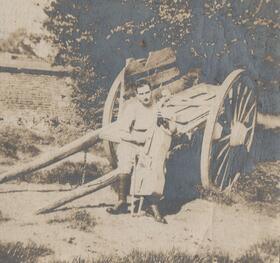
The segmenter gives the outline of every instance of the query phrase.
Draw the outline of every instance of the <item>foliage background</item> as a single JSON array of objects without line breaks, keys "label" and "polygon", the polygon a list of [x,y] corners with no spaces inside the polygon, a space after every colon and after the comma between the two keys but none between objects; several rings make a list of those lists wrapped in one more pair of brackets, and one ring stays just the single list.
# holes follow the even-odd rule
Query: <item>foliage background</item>
[{"label": "foliage background", "polygon": [[171,46],[177,51],[177,63],[183,75],[192,69],[201,69],[202,75],[202,81],[213,83],[221,82],[233,69],[241,67],[247,69],[256,81],[259,94],[259,103],[258,108],[260,112],[276,114],[280,112],[279,96],[280,26],[279,20],[280,2],[276,0],[190,0],[186,1],[178,0],[102,0],[55,0],[45,9],[48,19],[45,23],[45,27],[52,34],[51,41],[60,48],[55,60],[55,64],[70,65],[74,68],[73,77],[75,81],[73,99],[85,121],[89,124],[99,118],[95,111],[98,104],[102,104],[110,86],[117,74],[123,67],[127,58],[132,57],[138,58],[147,56],[148,52]]}]

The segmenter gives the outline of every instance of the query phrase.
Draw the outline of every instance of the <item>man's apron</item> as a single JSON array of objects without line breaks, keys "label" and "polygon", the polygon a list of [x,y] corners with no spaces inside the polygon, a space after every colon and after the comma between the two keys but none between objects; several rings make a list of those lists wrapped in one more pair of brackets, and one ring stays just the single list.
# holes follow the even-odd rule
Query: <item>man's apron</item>
[{"label": "man's apron", "polygon": [[165,162],[167,155],[171,142],[171,135],[169,134],[161,127],[156,126],[149,137],[143,148],[143,151],[137,155],[135,165],[133,172],[131,185],[130,192],[131,195],[141,195],[139,196],[148,195],[163,195],[164,186],[165,182]]}]

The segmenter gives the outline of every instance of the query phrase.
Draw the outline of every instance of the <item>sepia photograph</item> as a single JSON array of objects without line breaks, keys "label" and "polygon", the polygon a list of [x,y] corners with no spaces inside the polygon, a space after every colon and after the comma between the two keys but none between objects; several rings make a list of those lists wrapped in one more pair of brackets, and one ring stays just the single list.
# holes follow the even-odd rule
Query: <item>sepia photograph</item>
[{"label": "sepia photograph", "polygon": [[0,0],[0,251],[0,263],[234,263],[280,263],[280,0]]}]

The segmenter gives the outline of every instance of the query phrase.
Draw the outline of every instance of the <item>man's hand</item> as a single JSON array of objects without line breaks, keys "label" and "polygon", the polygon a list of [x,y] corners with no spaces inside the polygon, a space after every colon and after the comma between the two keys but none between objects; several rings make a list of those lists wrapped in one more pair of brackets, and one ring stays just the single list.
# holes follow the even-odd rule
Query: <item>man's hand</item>
[{"label": "man's hand", "polygon": [[172,133],[174,133],[176,129],[176,120],[175,116],[172,116],[169,112],[164,109],[159,109],[157,112],[157,124],[159,127],[162,126],[166,129],[167,129]]},{"label": "man's hand", "polygon": [[167,116],[160,111],[158,111],[157,114],[157,126],[159,127],[163,126],[162,127],[171,134],[173,134],[176,130],[176,121],[174,116]]}]

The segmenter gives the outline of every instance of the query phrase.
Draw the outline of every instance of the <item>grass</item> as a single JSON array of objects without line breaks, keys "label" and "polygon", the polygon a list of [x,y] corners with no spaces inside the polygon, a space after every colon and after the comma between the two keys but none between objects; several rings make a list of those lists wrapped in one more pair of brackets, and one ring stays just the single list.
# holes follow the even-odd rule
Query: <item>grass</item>
[{"label": "grass", "polygon": [[17,161],[21,159],[31,158],[39,154],[41,152],[37,145],[47,145],[51,144],[54,140],[54,138],[50,136],[41,136],[34,132],[25,128],[20,127],[16,126],[6,125],[2,125],[0,132],[0,156],[2,160],[0,164],[5,164],[12,165]]},{"label": "grass", "polygon": [[[71,185],[77,185],[81,183],[83,175],[84,167],[83,162],[71,162],[67,161],[49,170],[41,170],[25,176],[20,179],[29,183],[53,184],[54,183],[65,184],[69,183]],[[95,164],[91,163],[86,165],[85,176],[85,183],[86,183],[101,176],[102,174]]]},{"label": "grass", "polygon": [[68,223],[68,226],[73,229],[77,229],[81,231],[90,232],[92,232],[93,229],[96,225],[96,219],[89,214],[86,210],[80,210],[74,212],[68,216],[64,218],[60,218],[56,217],[47,221],[48,224],[67,223]]},{"label": "grass", "polygon": [[77,124],[79,124],[78,126],[74,126],[70,124],[61,123],[56,127],[49,127],[50,133],[51,134],[53,135],[54,139],[56,145],[61,146],[65,145],[81,137],[85,134],[87,133],[87,128],[80,123]]},{"label": "grass", "polygon": [[82,126],[78,127],[75,127],[72,125],[61,124],[57,127],[46,127],[47,131],[45,130],[41,133],[28,128],[19,126],[20,125],[3,124],[0,128],[0,159],[2,159],[0,164],[11,165],[20,160],[29,159],[36,156],[41,153],[40,147],[48,145],[53,146],[61,146],[71,142],[76,139],[80,137],[87,132]]},{"label": "grass", "polygon": [[[197,255],[190,255],[184,252],[181,252],[174,249],[166,252],[158,252],[134,250],[125,256],[110,255],[108,256],[101,256],[96,259],[84,259],[80,257],[75,258],[71,261],[62,261],[58,260],[50,262],[52,263],[127,263],[197,263],[215,263],[213,262],[222,263],[254,263],[279,262],[279,241],[273,240],[269,240],[254,246],[239,258],[233,259],[229,256],[225,254],[216,252]],[[26,246],[19,242],[15,243],[8,243],[6,244],[0,243],[0,262],[11,263],[30,263],[36,262],[41,257],[49,255],[54,252],[43,246],[38,246],[34,243],[30,243]]]},{"label": "grass", "polygon": [[[190,255],[186,253],[175,250],[174,249],[166,252],[160,252],[146,251],[134,250],[127,255],[122,257],[116,255],[102,256],[96,259],[83,259],[82,257],[74,258],[71,263],[172,263],[215,263],[213,262],[222,263],[256,263],[279,262],[280,240],[265,240],[265,241],[252,247],[241,256],[238,258],[233,259],[228,255],[224,254],[220,252],[209,252],[204,254],[198,255]],[[70,263],[66,261],[55,261],[51,263]]]},{"label": "grass", "polygon": [[0,242],[0,262],[3,263],[34,263],[38,261],[38,258],[53,254],[53,251],[46,247],[41,245],[39,246],[33,242],[30,242],[26,245],[20,242],[12,243],[6,243]]},{"label": "grass", "polygon": [[242,256],[238,259],[237,258],[236,263],[252,263],[261,263],[272,262],[272,263],[280,261],[280,240],[266,240],[261,243],[257,244],[253,246]]},{"label": "grass", "polygon": [[[134,250],[127,255],[122,257],[116,255],[102,256],[96,259],[84,259],[80,257],[72,259],[71,263],[184,263],[203,262],[216,262],[212,260],[215,258],[221,259],[217,262],[229,262],[227,256],[220,256],[210,255],[202,256],[194,255],[196,256],[191,256],[185,253],[174,250],[167,252],[160,252],[144,251]],[[70,263],[65,261],[55,261],[51,263]]]}]

